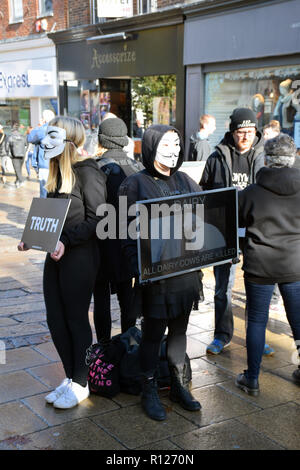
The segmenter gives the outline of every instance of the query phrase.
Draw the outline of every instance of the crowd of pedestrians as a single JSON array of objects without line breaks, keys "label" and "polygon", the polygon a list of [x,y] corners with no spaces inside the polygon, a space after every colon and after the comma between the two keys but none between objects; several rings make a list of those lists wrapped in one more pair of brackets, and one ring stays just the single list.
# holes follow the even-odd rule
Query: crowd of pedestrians
[{"label": "crowd of pedestrians", "polygon": [[[110,294],[116,293],[120,304],[122,333],[135,324],[138,317],[142,317],[142,339],[139,349],[142,385],[141,403],[146,415],[155,420],[166,420],[166,412],[159,398],[157,382],[157,369],[161,342],[167,328],[167,357],[171,379],[170,398],[188,411],[198,411],[202,406],[193,396],[185,379],[186,332],[191,311],[201,292],[201,276],[196,271],[149,283],[143,287],[139,286],[139,277],[137,243],[133,238],[120,239],[110,236],[105,240],[97,238],[97,225],[101,219],[97,209],[101,204],[110,203],[119,215],[119,196],[126,196],[128,207],[138,201],[236,186],[238,192],[240,236],[247,301],[245,315],[248,368],[236,378],[236,386],[253,395],[259,394],[259,372],[262,355],[275,353],[265,342],[265,332],[275,284],[282,295],[287,316],[296,344],[300,345],[300,316],[297,310],[300,300],[300,217],[297,213],[300,197],[300,171],[294,166],[297,149],[292,138],[280,132],[273,121],[260,132],[255,113],[247,108],[237,108],[231,113],[229,130],[213,151],[207,138],[215,131],[216,123],[214,116],[204,115],[200,120],[199,130],[191,140],[190,159],[206,161],[201,181],[196,182],[180,169],[184,159],[183,143],[178,130],[167,125],[153,125],[144,131],[142,139],[142,163],[135,161],[128,153],[129,138],[126,124],[113,114],[102,120],[97,132],[97,145],[93,144],[93,156],[84,151],[85,129],[76,118],[44,116],[45,123],[28,133],[26,144],[35,145],[30,149],[32,162],[37,158],[41,197],[71,199],[71,205],[55,252],[46,254],[43,284],[48,323],[52,338],[64,366],[65,377],[61,384],[45,398],[57,408],[72,408],[89,396],[85,356],[92,339],[88,315],[91,298],[94,297],[94,322],[98,341],[109,342],[111,338]],[[215,285],[215,328],[213,341],[207,348],[207,354],[220,354],[231,341],[234,331],[231,298],[237,264],[228,262],[214,267]],[[13,148],[11,138],[1,138],[0,128],[0,149],[1,163],[8,147]],[[300,367],[293,372],[293,379],[300,384]],[[17,247],[21,251],[28,249],[21,241]],[[15,149],[14,159],[20,158]],[[133,220],[128,215],[128,226]],[[15,163],[16,174],[20,167]]]}]

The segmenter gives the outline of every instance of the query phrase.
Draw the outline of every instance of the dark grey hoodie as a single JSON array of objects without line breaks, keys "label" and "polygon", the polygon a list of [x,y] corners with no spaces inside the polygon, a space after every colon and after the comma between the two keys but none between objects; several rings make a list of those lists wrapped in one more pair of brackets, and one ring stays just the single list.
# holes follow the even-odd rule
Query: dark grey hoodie
[{"label": "dark grey hoodie", "polygon": [[239,225],[246,228],[246,234],[243,269],[247,278],[258,283],[275,283],[300,281],[300,170],[295,168],[270,168],[264,167],[257,173],[257,183],[238,193],[239,199]]}]

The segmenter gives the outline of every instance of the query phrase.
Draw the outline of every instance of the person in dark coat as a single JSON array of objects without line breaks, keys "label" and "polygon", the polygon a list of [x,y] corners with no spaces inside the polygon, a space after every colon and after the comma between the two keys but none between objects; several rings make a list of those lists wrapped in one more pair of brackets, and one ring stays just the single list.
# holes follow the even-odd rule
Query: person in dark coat
[{"label": "person in dark coat", "polygon": [[[251,185],[239,194],[239,222],[241,227],[246,227],[246,235],[243,267],[247,299],[248,317],[247,333],[246,337],[248,364],[248,369],[237,377],[236,385],[243,390],[250,394],[255,395],[259,394],[259,387],[258,378],[265,340],[265,333],[268,317],[270,303],[275,284],[278,283],[279,289],[283,299],[288,321],[291,327],[293,336],[300,354],[300,316],[299,312],[300,298],[300,216],[299,212],[300,200],[300,169],[293,168],[296,152],[296,147],[292,138],[284,133],[267,141],[265,145],[266,167],[258,171],[256,184]],[[300,385],[300,368],[293,372],[293,377]]]},{"label": "person in dark coat", "polygon": [[208,137],[215,132],[216,128],[216,121],[214,117],[207,114],[205,114],[200,117],[199,122],[199,130],[193,134],[190,138],[190,144],[189,149],[188,160],[193,161],[206,161],[211,154],[211,146]]},{"label": "person in dark coat", "polygon": [[[99,245],[96,235],[96,228],[100,219],[96,214],[98,206],[106,202],[105,176],[99,169],[94,159],[82,157],[77,151],[84,143],[85,135],[82,123],[73,117],[57,116],[48,125],[46,135],[42,142],[44,149],[44,158],[49,160],[49,174],[46,187],[48,198],[63,199],[70,199],[71,203],[56,250],[47,254],[44,266],[43,286],[48,325],[54,344],[61,359],[66,376],[62,383],[52,392],[44,398],[55,407],[63,409],[72,408],[89,396],[89,389],[87,381],[88,367],[85,361],[86,353],[92,342],[92,333],[88,313],[100,261]],[[25,247],[21,242],[18,248],[22,251]]]},{"label": "person in dark coat", "polygon": [[101,242],[103,263],[99,272],[94,291],[94,322],[98,341],[106,341],[110,339],[111,331],[110,293],[117,293],[121,315],[121,331],[125,333],[130,327],[135,326],[138,313],[134,303],[134,290],[131,283],[131,275],[127,261],[121,250],[121,244],[118,236],[119,230],[119,204],[118,191],[121,184],[126,177],[136,173],[143,169],[143,165],[128,157],[123,148],[128,145],[127,127],[122,119],[116,117],[103,120],[99,127],[98,134],[98,150],[96,160],[98,167],[106,174],[107,203],[112,205],[115,210],[116,218],[116,235]]},{"label": "person in dark coat", "polygon": [[[234,186],[240,190],[255,182],[256,175],[259,169],[264,165],[263,150],[263,139],[261,134],[257,129],[257,122],[255,114],[251,109],[245,108],[236,108],[230,117],[230,131],[226,133],[220,144],[216,146],[216,149],[208,159],[205,166],[200,183],[204,190],[208,190],[224,188]],[[226,263],[222,265],[214,267],[214,274],[216,283],[214,300],[215,304],[215,324],[214,339],[208,346],[206,350],[208,354],[219,354],[231,341],[233,334],[233,315],[231,301],[231,293],[235,278],[236,264]]]},{"label": "person in dark coat", "polygon": [[15,185],[17,189],[24,183],[24,179],[22,175],[22,169],[25,158],[25,155],[27,146],[26,137],[20,133],[19,128],[19,123],[14,121],[12,132],[8,139],[8,143],[13,165],[15,172],[16,176]]},{"label": "person in dark coat", "polygon": [[[143,318],[142,339],[140,347],[140,357],[142,376],[142,406],[147,415],[154,420],[164,420],[167,416],[157,393],[156,370],[158,364],[160,344],[166,329],[168,326],[167,347],[167,354],[171,378],[171,385],[170,398],[187,410],[194,411],[201,409],[200,403],[192,396],[184,379],[184,367],[186,348],[186,331],[193,302],[198,298],[199,288],[199,278],[196,271],[189,273],[153,282],[140,288]],[[142,156],[145,169],[137,174],[128,177],[120,186],[119,195],[127,197],[128,207],[134,205],[136,201],[197,192],[202,190],[186,173],[178,171],[183,161],[183,146],[179,133],[175,128],[164,125],[152,125],[144,133],[142,143]],[[138,281],[137,241],[130,237],[122,243],[131,271],[131,277]],[[128,217],[129,225],[132,217]]]}]

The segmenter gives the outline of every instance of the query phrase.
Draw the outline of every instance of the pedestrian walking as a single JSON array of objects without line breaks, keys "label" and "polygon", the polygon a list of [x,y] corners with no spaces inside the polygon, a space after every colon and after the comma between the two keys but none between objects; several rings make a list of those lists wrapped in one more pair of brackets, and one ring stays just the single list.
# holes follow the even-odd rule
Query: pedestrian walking
[{"label": "pedestrian walking", "polygon": [[44,150],[43,145],[41,145],[42,139],[46,136],[48,123],[55,116],[53,111],[47,109],[42,112],[42,118],[40,121],[40,125],[33,129],[27,136],[27,142],[34,144],[34,149],[32,157],[32,166],[38,171],[38,175],[40,186],[40,198],[47,198],[47,192],[45,186],[47,182],[49,171],[49,160],[46,158],[44,158]]},{"label": "pedestrian walking", "polygon": [[[300,317],[299,313],[300,295],[300,217],[298,208],[300,203],[300,170],[293,167],[297,150],[293,139],[285,133],[267,141],[265,145],[265,154],[266,166],[258,172],[256,182],[239,193],[239,222],[241,227],[246,227],[246,235],[243,264],[245,287],[247,299],[248,319],[246,339],[248,369],[237,376],[236,385],[243,390],[252,395],[256,395],[260,392],[258,379],[265,340],[265,332],[268,319],[269,308],[275,283],[278,283],[279,289],[283,299],[288,321],[291,327],[292,333],[300,354]],[[300,384],[300,367],[293,372],[293,379]]]},{"label": "pedestrian walking", "polygon": [[27,147],[26,138],[19,130],[19,123],[14,121],[13,125],[12,132],[8,139],[8,143],[11,156],[12,162],[16,176],[15,187],[18,188],[24,183],[24,179],[22,175],[22,169],[25,157],[26,149]]},{"label": "pedestrian walking", "polygon": [[[235,186],[240,190],[255,182],[257,172],[264,165],[263,150],[263,140],[262,135],[257,129],[257,120],[255,114],[251,109],[245,108],[236,108],[230,117],[230,130],[225,135],[220,144],[216,146],[216,150],[211,154],[206,163],[200,183],[204,190],[210,190]],[[224,348],[229,345],[233,335],[233,316],[231,300],[231,293],[235,278],[236,265],[231,263],[226,263],[222,265],[214,266],[215,286],[214,307],[215,305],[215,324],[214,339],[208,346],[206,350],[208,354],[220,354]]]},{"label": "pedestrian walking", "polygon": [[[106,201],[105,177],[99,169],[94,159],[81,157],[77,150],[83,145],[85,136],[83,125],[79,120],[68,117],[57,117],[49,122],[47,133],[42,142],[44,149],[44,158],[49,160],[49,175],[46,187],[49,198],[71,198],[71,205],[55,252],[47,254],[44,267],[43,285],[48,325],[54,344],[61,359],[66,376],[62,383],[52,392],[46,396],[46,401],[53,404],[55,408],[72,408],[89,396],[89,388],[87,382],[88,367],[85,362],[86,352],[92,342],[92,333],[88,316],[89,307],[97,273],[99,269],[99,252],[96,228],[99,219],[96,215],[97,207]],[[21,242],[18,250],[27,249]]]},{"label": "pedestrian walking", "polygon": [[[184,408],[190,411],[198,411],[202,406],[192,395],[185,380],[186,331],[193,302],[198,298],[199,290],[199,279],[197,272],[194,272],[156,281],[140,288],[143,319],[142,338],[140,346],[140,358],[142,377],[142,406],[146,414],[154,420],[166,420],[166,413],[159,399],[157,388],[156,371],[158,365],[160,344],[166,330],[168,326],[167,345],[167,354],[171,378],[171,385],[170,398]],[[178,132],[175,128],[165,125],[152,125],[144,133],[142,143],[142,153],[144,170],[125,179],[120,187],[119,194],[127,197],[129,207],[141,200],[163,197],[202,191],[200,187],[185,173],[178,171],[183,161],[183,145]],[[129,238],[121,243],[129,263],[132,278],[138,279],[137,244],[135,240]],[[129,216],[128,224],[132,221]]]},{"label": "pedestrian walking", "polygon": [[[131,281],[132,277],[129,269],[127,260],[121,250],[121,243],[118,236],[113,237],[109,236],[105,243],[101,240],[102,252],[102,257],[105,268],[101,265],[94,291],[94,321],[98,341],[109,340],[111,335],[110,293],[116,293],[119,301],[121,316],[121,328],[122,332],[135,325],[138,313],[135,304],[135,293]],[[118,191],[121,184],[126,177],[136,173],[143,169],[142,164],[128,157],[124,150],[128,142],[127,133],[127,127],[124,121],[116,117],[111,117],[103,120],[99,127],[98,134],[98,147],[96,158],[99,168],[106,174],[107,203],[112,205],[116,212],[116,234],[119,234],[119,204]]]},{"label": "pedestrian walking", "polygon": [[211,146],[209,140],[209,136],[213,134],[216,129],[216,121],[214,117],[207,114],[205,114],[200,117],[199,122],[199,127],[198,131],[193,134],[190,138],[190,144],[189,149],[188,160],[193,161],[206,161],[211,154]]},{"label": "pedestrian walking", "polygon": [[2,125],[0,125],[0,161],[2,176],[2,181],[4,185],[6,182],[6,169],[7,161],[9,157],[9,150],[8,139],[5,133]]}]

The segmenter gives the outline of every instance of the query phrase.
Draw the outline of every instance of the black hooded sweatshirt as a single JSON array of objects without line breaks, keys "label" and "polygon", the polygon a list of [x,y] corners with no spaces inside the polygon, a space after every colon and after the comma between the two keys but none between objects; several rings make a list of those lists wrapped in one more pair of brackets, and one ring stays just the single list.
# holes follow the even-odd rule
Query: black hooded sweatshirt
[{"label": "black hooded sweatshirt", "polygon": [[245,158],[247,159],[249,168],[249,179],[247,184],[251,184],[255,182],[256,175],[259,169],[264,166],[263,143],[262,135],[258,130],[253,145],[248,154],[241,154],[235,147],[231,131],[227,132],[221,142],[216,146],[216,150],[209,156],[204,169],[200,183],[204,191],[205,190],[218,189],[228,187],[235,186],[233,175],[233,163],[234,159]]},{"label": "black hooded sweatshirt", "polygon": [[[183,144],[180,137],[180,144],[181,148],[176,168],[171,169],[170,176],[165,176],[158,172],[154,166],[154,162],[158,145],[163,135],[168,131],[172,131],[178,132],[175,128],[164,125],[153,125],[144,133],[142,144],[142,159],[145,169],[140,172],[125,179],[119,190],[119,195],[127,196],[128,208],[137,201],[191,193],[201,191],[201,187],[192,180],[189,176],[182,172],[178,171],[183,162]],[[151,315],[161,319],[170,316],[170,309],[168,314],[163,306],[167,304],[172,304],[171,315],[174,317],[180,314],[180,308],[185,301],[189,302],[191,298],[196,298],[199,292],[199,279],[196,271],[191,273],[182,275],[154,282],[149,285],[142,287],[143,299],[147,304],[160,305],[155,314],[155,307]],[[132,273],[132,277],[138,277],[137,249],[137,245],[136,241],[129,238],[122,241],[122,247],[131,267]],[[134,219],[128,216],[128,224]]]},{"label": "black hooded sweatshirt", "polygon": [[257,173],[257,183],[238,193],[239,199],[239,225],[246,228],[246,234],[243,269],[248,280],[256,283],[267,284],[300,281],[300,215],[299,211],[300,203],[300,170],[295,168],[270,168],[264,167]]}]

